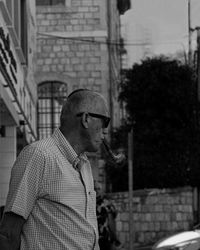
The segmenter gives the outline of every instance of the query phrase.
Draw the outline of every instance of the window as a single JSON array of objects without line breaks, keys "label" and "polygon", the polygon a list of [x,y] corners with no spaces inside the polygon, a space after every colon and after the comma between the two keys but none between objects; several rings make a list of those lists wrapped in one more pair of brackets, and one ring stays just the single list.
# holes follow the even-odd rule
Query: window
[{"label": "window", "polygon": [[63,83],[59,82],[55,82],[51,81],[53,82],[45,82],[40,84],[38,88],[38,134],[40,139],[45,138],[49,136],[53,133],[54,129],[59,126],[60,118],[60,114],[62,105],[66,99],[67,95],[67,85]]},{"label": "window", "polygon": [[27,29],[27,15],[26,4],[26,0],[21,0],[21,10],[20,8],[21,14],[21,21],[20,19],[21,23],[20,27],[21,29],[21,38],[20,43],[21,41],[21,46],[24,56],[26,60],[27,63],[28,57],[28,49],[27,42],[28,38]]},{"label": "window", "polygon": [[11,32],[12,37],[15,45],[18,49],[20,46],[23,53],[23,55],[27,63],[28,51],[27,46],[28,46],[27,42],[28,38],[27,28],[28,30],[27,23],[27,0],[6,0],[6,5],[12,21],[13,32]]},{"label": "window", "polygon": [[50,5],[50,6],[55,5],[65,5],[65,0],[36,0],[36,4],[37,6],[41,6]]}]

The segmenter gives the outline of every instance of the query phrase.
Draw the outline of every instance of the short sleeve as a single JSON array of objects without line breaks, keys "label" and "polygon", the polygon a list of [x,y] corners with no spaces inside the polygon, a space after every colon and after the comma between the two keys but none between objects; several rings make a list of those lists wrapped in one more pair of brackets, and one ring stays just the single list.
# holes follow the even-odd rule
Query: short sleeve
[{"label": "short sleeve", "polygon": [[31,211],[40,192],[43,173],[45,164],[44,155],[35,145],[27,145],[22,151],[15,162],[12,169],[8,195],[4,212],[13,212],[21,216],[25,219],[27,219]]}]

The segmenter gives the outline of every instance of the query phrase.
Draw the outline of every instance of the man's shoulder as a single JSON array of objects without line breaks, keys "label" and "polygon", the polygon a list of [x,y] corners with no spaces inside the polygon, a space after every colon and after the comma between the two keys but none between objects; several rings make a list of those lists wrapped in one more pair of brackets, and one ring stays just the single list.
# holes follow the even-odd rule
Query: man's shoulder
[{"label": "man's shoulder", "polygon": [[32,144],[27,145],[24,150],[36,150],[44,152],[44,153],[47,152],[54,150],[55,150],[56,146],[56,145],[53,138],[51,137],[49,137],[44,139],[38,140],[37,141],[30,143]]}]

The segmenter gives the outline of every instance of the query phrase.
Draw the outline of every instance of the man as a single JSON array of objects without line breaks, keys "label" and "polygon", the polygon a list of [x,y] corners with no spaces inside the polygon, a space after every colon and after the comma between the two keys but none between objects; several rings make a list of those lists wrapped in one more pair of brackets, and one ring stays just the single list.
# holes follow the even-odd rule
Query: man
[{"label": "man", "polygon": [[91,168],[85,152],[97,152],[105,135],[109,120],[108,110],[107,105],[104,99],[100,94],[84,89],[79,89],[70,94],[62,108],[60,122],[60,128],[56,130],[50,138],[41,140],[33,143],[25,147],[18,157],[13,167],[11,174],[10,186],[3,217],[0,228],[0,250],[16,249],[27,250],[94,250],[99,249],[98,242],[98,234],[96,214],[96,199]]}]

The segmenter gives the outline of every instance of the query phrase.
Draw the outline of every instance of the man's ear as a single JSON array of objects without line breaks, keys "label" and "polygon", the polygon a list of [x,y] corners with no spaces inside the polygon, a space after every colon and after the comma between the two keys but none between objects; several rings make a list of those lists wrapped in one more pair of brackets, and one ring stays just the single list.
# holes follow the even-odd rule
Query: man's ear
[{"label": "man's ear", "polygon": [[83,113],[82,117],[81,122],[83,126],[83,127],[87,129],[89,126],[89,122],[90,118],[88,114],[89,113]]}]

